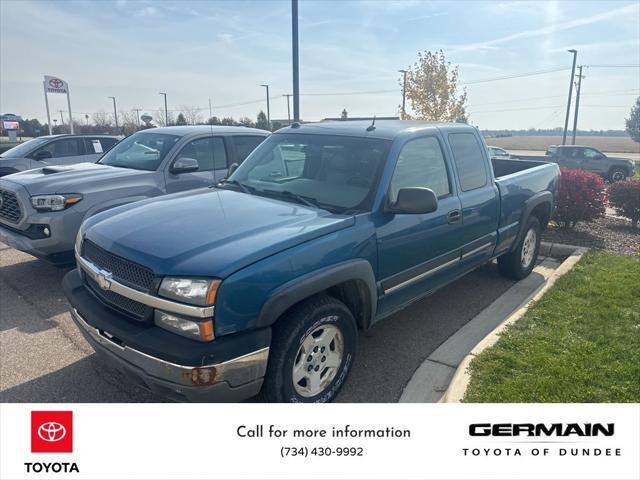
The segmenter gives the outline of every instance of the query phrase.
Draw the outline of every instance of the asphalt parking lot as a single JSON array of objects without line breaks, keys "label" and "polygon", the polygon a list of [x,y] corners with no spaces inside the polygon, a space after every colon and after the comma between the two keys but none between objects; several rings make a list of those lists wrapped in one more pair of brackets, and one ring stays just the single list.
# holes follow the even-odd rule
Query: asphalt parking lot
[{"label": "asphalt parking lot", "polygon": [[[157,402],[163,400],[132,384],[100,362],[72,322],[61,287],[61,280],[66,271],[0,244],[0,402]],[[368,332],[360,334],[356,361],[352,372],[338,398],[342,402],[392,402],[398,400],[404,386],[420,363],[443,342],[515,283],[500,276],[495,265],[489,264],[475,271],[431,296],[380,322]]]}]

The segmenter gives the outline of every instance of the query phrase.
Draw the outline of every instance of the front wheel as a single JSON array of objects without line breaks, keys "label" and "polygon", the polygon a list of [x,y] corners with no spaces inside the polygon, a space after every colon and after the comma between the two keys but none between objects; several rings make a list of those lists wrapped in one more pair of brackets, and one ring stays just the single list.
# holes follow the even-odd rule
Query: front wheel
[{"label": "front wheel", "polygon": [[500,273],[504,276],[518,280],[522,279],[528,276],[535,266],[539,253],[541,238],[541,228],[540,223],[537,217],[530,217],[527,222],[525,232],[514,251],[508,253],[498,257],[498,265]]},{"label": "front wheel", "polygon": [[609,178],[611,182],[616,182],[625,180],[627,176],[627,171],[621,168],[615,168],[610,171],[610,173]]},{"label": "front wheel", "polygon": [[334,399],[344,382],[353,364],[357,334],[356,323],[349,309],[340,301],[327,295],[322,295],[308,299],[295,307],[275,324],[269,361],[261,395],[267,402],[328,402]]}]

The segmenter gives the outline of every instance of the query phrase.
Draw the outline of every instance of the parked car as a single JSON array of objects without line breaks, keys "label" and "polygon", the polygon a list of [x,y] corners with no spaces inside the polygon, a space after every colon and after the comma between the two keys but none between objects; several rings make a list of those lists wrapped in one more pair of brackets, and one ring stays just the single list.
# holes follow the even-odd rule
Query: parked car
[{"label": "parked car", "polygon": [[492,158],[497,158],[508,159],[512,158],[509,152],[499,147],[492,146],[488,146],[489,154]]},{"label": "parked car", "polygon": [[136,201],[170,193],[210,186],[224,177],[230,164],[241,162],[270,133],[262,130],[239,127],[184,126],[151,129],[138,132],[124,139],[95,163],[45,167],[10,175],[0,179],[0,241],[20,250],[61,265],[73,262],[73,247],[75,237],[82,221],[99,212]]},{"label": "parked car", "polygon": [[95,162],[119,141],[119,137],[107,135],[69,135],[63,134],[37,137],[20,144],[0,154],[0,177],[22,171],[45,166],[58,165],[67,165],[85,162]]},{"label": "parked car", "polygon": [[64,276],[63,285],[75,322],[98,353],[141,385],[169,398],[179,400],[241,400],[261,392],[266,400],[281,402],[331,401],[345,381],[354,361],[357,333],[496,257],[501,273],[520,280],[533,270],[538,255],[541,233],[552,213],[559,180],[559,167],[552,163],[489,159],[487,148],[477,129],[463,124],[437,124],[397,121],[298,124],[279,130],[262,143],[233,174],[216,188],[161,197],[97,214],[83,223],[75,245],[77,268]]},{"label": "parked car", "polygon": [[575,146],[551,145],[545,153],[553,161],[557,163],[562,167],[586,170],[597,174],[613,182],[624,180],[628,177],[633,177],[635,165],[633,161],[629,159],[617,157],[610,157],[592,147],[584,146]]}]

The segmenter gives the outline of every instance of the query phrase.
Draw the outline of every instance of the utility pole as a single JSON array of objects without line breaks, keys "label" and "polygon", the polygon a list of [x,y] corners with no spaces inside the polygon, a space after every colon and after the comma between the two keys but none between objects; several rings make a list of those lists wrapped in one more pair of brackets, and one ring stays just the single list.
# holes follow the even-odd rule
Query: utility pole
[{"label": "utility pole", "polygon": [[299,94],[299,53],[298,30],[298,0],[292,0],[292,53],[293,87],[293,98],[294,122],[300,122]]},{"label": "utility pole", "polygon": [[291,125],[290,105],[290,97],[293,95],[291,94],[284,94],[283,96],[287,98],[287,110],[288,120],[288,124]]},{"label": "utility pole", "polygon": [[270,132],[271,130],[270,111],[269,91],[269,86],[270,85],[264,84],[259,85],[266,88],[266,92],[267,112],[267,119]]},{"label": "utility pole", "polygon": [[116,103],[116,98],[113,96],[109,96],[111,97],[106,97],[113,100],[114,115],[115,125],[116,132],[119,132],[118,121]]},{"label": "utility pole", "polygon": [[85,118],[87,126],[89,126],[89,115],[87,114],[85,114]]},{"label": "utility pole", "polygon": [[169,121],[167,105],[167,93],[163,92],[159,92],[159,94],[164,96],[165,115],[165,126],[169,126]]},{"label": "utility pole", "polygon": [[572,96],[573,85],[574,81],[576,62],[577,54],[577,50],[571,49],[567,51],[573,54],[572,70],[570,80],[568,100],[563,133],[562,145],[566,145],[566,140],[570,111]]},{"label": "utility pole", "polygon": [[581,86],[581,81],[583,77],[582,72],[583,67],[582,64],[579,68],[579,73],[577,76],[578,79],[576,83],[576,102],[574,112],[573,132],[572,137],[572,145],[575,145],[577,126],[578,115],[580,98]]},{"label": "utility pole", "polygon": [[400,73],[403,73],[403,82],[402,103],[402,119],[404,120],[406,116],[406,111],[405,107],[406,101],[406,88],[407,70],[402,69],[397,71]]}]

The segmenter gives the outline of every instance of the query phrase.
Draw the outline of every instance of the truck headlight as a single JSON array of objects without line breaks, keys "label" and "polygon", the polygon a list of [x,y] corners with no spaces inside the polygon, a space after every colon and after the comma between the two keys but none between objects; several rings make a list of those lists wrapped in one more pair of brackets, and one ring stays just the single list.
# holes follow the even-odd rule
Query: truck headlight
[{"label": "truck headlight", "polygon": [[188,338],[205,342],[214,340],[213,327],[212,319],[205,319],[197,321],[160,310],[155,310],[154,317],[154,323],[159,327],[173,332]]},{"label": "truck headlight", "polygon": [[216,298],[217,290],[221,282],[219,279],[185,278],[166,277],[162,281],[158,293],[160,296],[198,306],[209,306],[214,304]]},{"label": "truck headlight", "polygon": [[82,196],[78,194],[56,194],[54,195],[37,195],[31,197],[31,201],[34,208],[39,211],[61,211],[77,203],[82,200]]}]

